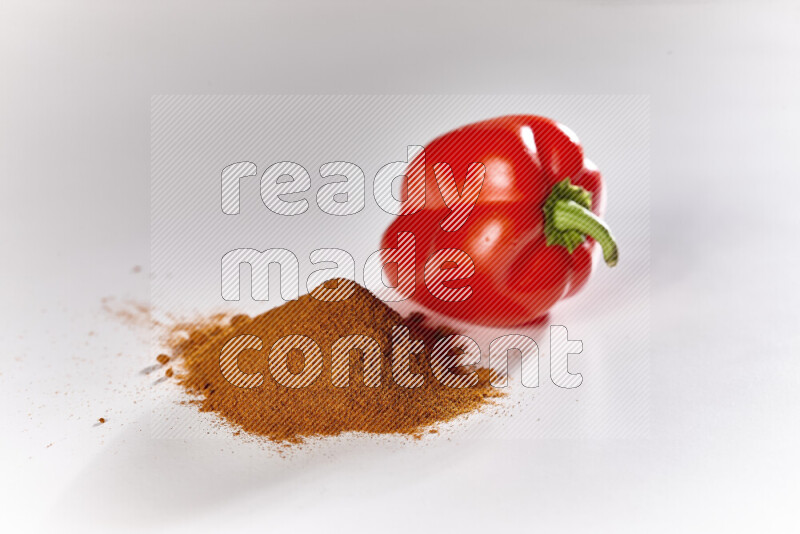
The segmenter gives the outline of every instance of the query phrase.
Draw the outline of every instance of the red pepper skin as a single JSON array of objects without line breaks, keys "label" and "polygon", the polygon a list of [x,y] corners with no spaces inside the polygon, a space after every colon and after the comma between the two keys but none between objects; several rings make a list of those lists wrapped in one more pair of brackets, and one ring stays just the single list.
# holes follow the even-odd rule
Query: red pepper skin
[{"label": "red pepper skin", "polygon": [[[583,150],[574,134],[553,120],[538,116],[517,115],[497,118],[464,126],[432,141],[425,149],[425,208],[413,214],[401,214],[390,226],[383,237],[382,248],[395,248],[399,231],[414,233],[416,248],[416,286],[411,298],[433,311],[464,321],[493,326],[513,326],[533,322],[545,315],[558,301],[579,291],[588,280],[592,267],[592,252],[595,242],[590,236],[570,253],[566,247],[546,244],[544,204],[556,184],[566,179],[591,193],[591,211],[601,217],[604,200],[603,182],[599,170],[584,158]],[[474,162],[483,163],[487,172],[476,204],[468,219],[455,231],[444,231],[440,223],[450,212],[444,201],[434,173],[434,164],[444,162],[450,165],[458,187],[462,192],[468,166]],[[444,283],[449,288],[472,287],[472,296],[461,302],[448,302],[435,297],[426,287],[424,273],[427,259],[439,249],[461,249],[473,259],[475,271],[470,278]],[[385,270],[389,283],[396,286],[396,271],[390,267]],[[410,181],[421,177],[410,174],[404,181],[403,187]]]}]

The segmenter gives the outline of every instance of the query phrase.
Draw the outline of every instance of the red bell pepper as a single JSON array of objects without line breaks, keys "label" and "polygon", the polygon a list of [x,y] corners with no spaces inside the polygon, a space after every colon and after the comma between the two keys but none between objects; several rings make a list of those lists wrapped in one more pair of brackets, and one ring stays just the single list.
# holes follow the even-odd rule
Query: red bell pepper
[{"label": "red bell pepper", "polygon": [[[409,167],[402,186],[408,195],[421,192],[424,183],[424,207],[412,213],[420,203],[406,202],[412,208],[398,217],[386,231],[383,240],[384,250],[397,247],[399,233],[411,232],[415,239],[415,287],[407,291],[414,300],[435,311],[465,321],[496,326],[512,326],[532,322],[546,314],[558,300],[574,294],[584,286],[592,269],[591,253],[596,242],[602,246],[605,262],[612,267],[618,261],[617,245],[601,218],[604,201],[603,183],[598,169],[585,158],[578,140],[569,129],[550,119],[537,116],[517,115],[497,118],[464,126],[433,140]],[[443,248],[466,252],[474,266],[474,272],[457,260],[437,264],[444,270],[456,267],[471,275],[443,283],[448,289],[470,288],[464,300],[449,301],[432,293],[425,283],[425,270],[428,259]],[[482,163],[485,170],[482,185],[477,179],[466,188],[468,170],[473,177],[480,168],[469,164]],[[397,271],[387,268],[385,273],[391,284],[397,285]],[[458,191],[453,191],[450,175],[454,178]]]}]

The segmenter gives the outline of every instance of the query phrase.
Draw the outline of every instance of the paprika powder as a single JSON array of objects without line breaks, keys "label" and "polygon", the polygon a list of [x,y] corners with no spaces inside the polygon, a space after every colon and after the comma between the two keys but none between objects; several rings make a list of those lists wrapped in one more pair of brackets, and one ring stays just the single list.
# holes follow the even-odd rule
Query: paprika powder
[{"label": "paprika powder", "polygon": [[[448,421],[491,404],[504,394],[491,386],[491,375],[489,369],[463,369],[477,374],[478,380],[474,387],[455,388],[442,385],[433,375],[429,359],[431,350],[436,342],[452,333],[449,329],[427,327],[421,315],[412,315],[404,319],[366,289],[349,280],[337,279],[324,284],[311,293],[254,317],[239,314],[224,321],[208,321],[177,325],[173,330],[170,362],[174,364],[174,376],[201,411],[216,413],[234,428],[281,443],[299,443],[310,437],[333,436],[348,432],[417,436],[435,430],[436,424]],[[306,387],[294,389],[283,386],[268,375],[260,387],[248,388],[237,387],[227,381],[220,370],[220,352],[229,340],[242,335],[257,336],[267,348],[285,336],[302,335],[312,339],[320,348],[323,356],[323,371],[315,381]],[[378,342],[382,349],[379,387],[370,387],[365,384],[363,354],[354,351],[350,354],[350,374],[348,387],[336,387],[331,378],[331,346],[343,336],[353,334],[368,336]],[[425,377],[420,387],[409,388],[399,385],[391,377],[391,338],[393,328],[399,325],[408,328],[412,337],[424,340],[425,352],[411,355],[411,371]],[[237,365],[242,372],[251,373],[269,368],[269,350],[259,351],[250,350],[239,353]],[[352,284],[354,292],[347,300],[327,301],[315,298],[320,290],[337,288],[341,284]],[[291,372],[298,372],[303,368],[302,355],[290,354],[288,365]]]}]

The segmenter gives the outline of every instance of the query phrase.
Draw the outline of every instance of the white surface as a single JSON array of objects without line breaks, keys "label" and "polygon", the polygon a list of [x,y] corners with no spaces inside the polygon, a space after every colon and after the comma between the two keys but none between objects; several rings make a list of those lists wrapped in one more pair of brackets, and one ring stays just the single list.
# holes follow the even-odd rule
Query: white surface
[{"label": "white surface", "polygon": [[[107,531],[110,527],[194,532],[221,528],[306,529],[342,526],[403,532],[432,527],[472,530],[552,528],[591,532],[791,531],[798,485],[797,377],[797,210],[787,206],[798,196],[800,124],[799,11],[796,3],[691,3],[560,2],[532,7],[520,3],[464,4],[254,3],[5,2],[1,8],[0,157],[4,204],[0,217],[3,263],[0,345],[3,436],[1,446],[3,521],[16,529]],[[149,95],[175,93],[329,93],[633,93],[651,95],[652,263],[651,439],[641,440],[507,440],[433,441],[417,446],[377,442],[370,446],[339,443],[322,457],[302,454],[280,461],[256,446],[240,446],[233,455],[229,442],[152,440],[147,430],[150,400],[137,372],[153,360],[145,339],[108,319],[99,308],[101,297],[146,299],[149,232]],[[139,263],[145,274],[130,272]]]}]

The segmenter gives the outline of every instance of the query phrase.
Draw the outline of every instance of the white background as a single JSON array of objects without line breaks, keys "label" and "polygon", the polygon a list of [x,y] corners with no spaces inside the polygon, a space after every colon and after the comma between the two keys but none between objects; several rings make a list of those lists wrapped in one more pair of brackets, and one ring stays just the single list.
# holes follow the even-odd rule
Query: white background
[{"label": "white background", "polygon": [[[148,529],[194,532],[213,529],[378,529],[401,532],[432,529],[556,529],[570,532],[791,531],[798,488],[798,373],[797,250],[800,113],[800,8],[791,2],[391,2],[217,2],[5,2],[0,7],[0,146],[2,266],[0,324],[2,522],[19,529],[77,530]],[[647,94],[651,97],[652,302],[650,368],[652,402],[650,439],[435,440],[412,446],[397,442],[339,443],[321,453],[296,454],[285,460],[256,445],[213,440],[151,440],[152,379],[136,373],[152,361],[146,333],[119,325],[100,310],[102,297],[147,301],[149,240],[149,106],[152,93]]]}]

